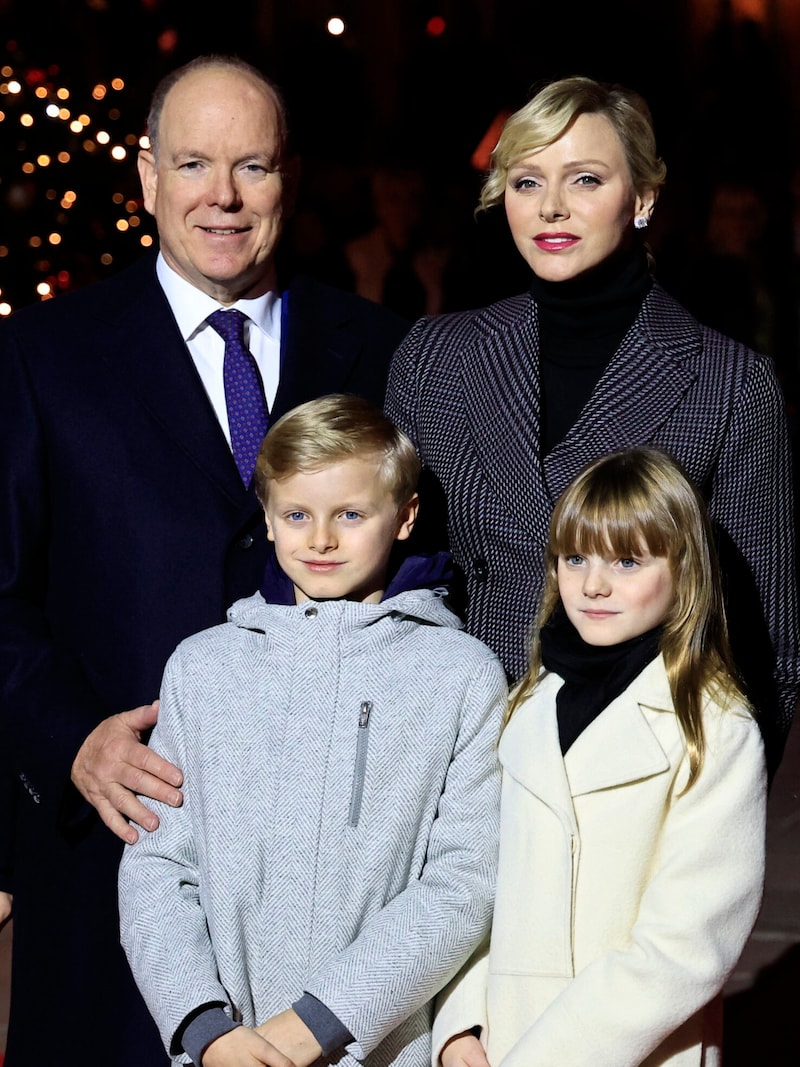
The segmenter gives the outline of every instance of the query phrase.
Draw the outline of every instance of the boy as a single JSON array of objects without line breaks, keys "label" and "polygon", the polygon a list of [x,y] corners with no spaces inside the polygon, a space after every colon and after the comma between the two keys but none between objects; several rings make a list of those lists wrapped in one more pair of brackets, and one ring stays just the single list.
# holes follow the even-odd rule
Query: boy
[{"label": "boy", "polygon": [[495,747],[507,695],[504,671],[491,650],[467,634],[434,589],[407,588],[407,575],[419,574],[418,561],[407,557],[391,577],[393,545],[408,539],[417,515],[419,462],[412,444],[384,415],[360,398],[335,395],[302,404],[274,424],[262,446],[255,479],[278,565],[267,598],[258,593],[231,606],[227,623],[192,636],[178,647],[166,667],[152,747],[185,770],[185,801],[179,810],[158,804],[159,829],[125,851],[120,870],[121,939],[136,978],[173,1059],[208,1067],[251,1064],[304,1067],[324,1055],[339,1063],[428,1067],[432,998],[460,967],[488,929],[495,880],[499,781]]}]

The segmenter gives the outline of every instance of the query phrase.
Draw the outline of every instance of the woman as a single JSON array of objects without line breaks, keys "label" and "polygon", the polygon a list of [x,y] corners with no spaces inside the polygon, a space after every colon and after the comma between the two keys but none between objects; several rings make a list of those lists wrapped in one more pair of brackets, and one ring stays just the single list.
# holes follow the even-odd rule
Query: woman
[{"label": "woman", "polygon": [[676,456],[705,496],[715,527],[723,566],[734,650],[767,739],[772,770],[777,765],[800,688],[791,462],[784,401],[771,360],[700,324],[654,280],[644,236],[665,177],[647,104],[635,91],[573,76],[548,84],[504,124],[481,195],[482,210],[503,203],[515,244],[532,271],[530,291],[479,310],[419,319],[394,357],[387,395],[387,412],[415,441],[425,468],[440,482],[446,498],[451,549],[466,581],[466,627],[496,650],[513,682],[526,671],[531,607],[541,592],[547,527],[553,504],[572,478],[593,458],[623,447],[654,443]]}]

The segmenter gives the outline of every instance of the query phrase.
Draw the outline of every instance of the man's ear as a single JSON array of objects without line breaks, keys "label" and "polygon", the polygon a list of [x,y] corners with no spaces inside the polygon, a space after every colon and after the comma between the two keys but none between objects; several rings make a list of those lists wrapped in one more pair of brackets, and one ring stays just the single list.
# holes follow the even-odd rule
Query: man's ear
[{"label": "man's ear", "polygon": [[419,509],[419,497],[416,492],[406,504],[401,507],[398,512],[398,529],[396,535],[396,540],[404,540],[409,538],[416,521]]},{"label": "man's ear", "polygon": [[157,181],[157,170],[154,155],[148,150],[141,149],[137,161],[137,165],[143,196],[144,207],[150,215],[155,215],[155,205]]}]

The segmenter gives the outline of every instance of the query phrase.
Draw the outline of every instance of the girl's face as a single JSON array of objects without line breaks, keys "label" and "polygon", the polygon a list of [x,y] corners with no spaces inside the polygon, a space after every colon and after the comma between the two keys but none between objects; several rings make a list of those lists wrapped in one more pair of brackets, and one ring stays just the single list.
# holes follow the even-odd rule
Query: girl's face
[{"label": "girl's face", "polygon": [[509,169],[505,194],[505,208],[510,229],[517,248],[537,276],[546,281],[561,281],[571,279],[603,262],[632,237],[634,216],[649,217],[655,199],[652,194],[643,200],[635,191],[621,140],[608,119],[602,114],[582,113],[557,141],[532,153]]},{"label": "girl's face", "polygon": [[667,558],[645,552],[633,557],[618,558],[612,554],[558,555],[557,574],[560,597],[569,618],[585,642],[597,646],[611,646],[643,634],[663,622],[674,601],[674,586],[671,567]]}]

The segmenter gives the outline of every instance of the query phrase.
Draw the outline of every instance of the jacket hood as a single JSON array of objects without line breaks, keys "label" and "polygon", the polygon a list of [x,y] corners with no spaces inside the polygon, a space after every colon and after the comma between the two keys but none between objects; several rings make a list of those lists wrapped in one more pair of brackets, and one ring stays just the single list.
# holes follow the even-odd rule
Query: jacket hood
[{"label": "jacket hood", "polygon": [[[450,553],[445,550],[428,554],[406,554],[393,552],[390,558],[384,602],[402,592],[426,588],[431,589],[443,596],[454,577],[454,568]],[[294,589],[291,581],[279,565],[273,550],[267,560],[259,591],[268,604],[291,606],[295,604]]]},{"label": "jacket hood", "polygon": [[313,609],[323,618],[340,619],[342,624],[353,629],[363,629],[388,618],[406,618],[422,624],[441,626],[463,630],[463,623],[447,606],[444,599],[446,590],[423,588],[403,591],[376,604],[340,600],[320,601],[309,601],[299,605],[278,605],[268,603],[260,593],[236,601],[227,612],[228,622],[245,629],[265,631],[279,618]]}]

